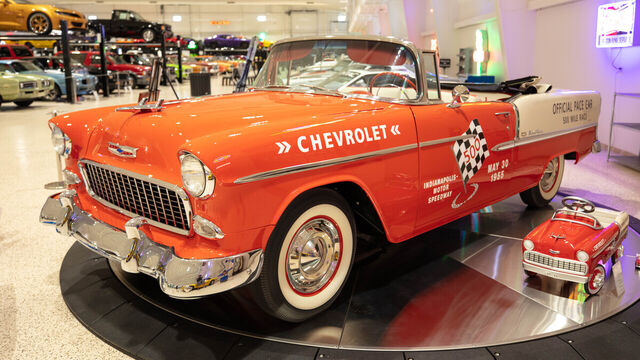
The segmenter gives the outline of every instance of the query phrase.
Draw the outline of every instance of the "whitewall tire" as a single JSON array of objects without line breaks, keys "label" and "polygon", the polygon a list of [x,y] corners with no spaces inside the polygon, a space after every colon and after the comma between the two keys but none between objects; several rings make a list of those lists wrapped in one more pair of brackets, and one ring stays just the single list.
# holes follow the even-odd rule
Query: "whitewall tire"
[{"label": "whitewall tire", "polygon": [[298,198],[284,212],[270,236],[266,251],[261,276],[250,286],[255,302],[272,315],[286,321],[297,322],[307,319],[326,309],[335,301],[347,280],[353,263],[356,240],[353,216],[347,203],[339,194],[332,190],[323,188],[309,191]]},{"label": "whitewall tire", "polygon": [[547,164],[537,185],[520,193],[521,200],[531,207],[544,207],[554,198],[558,191],[561,183],[564,171],[564,156],[562,155],[550,160]]}]

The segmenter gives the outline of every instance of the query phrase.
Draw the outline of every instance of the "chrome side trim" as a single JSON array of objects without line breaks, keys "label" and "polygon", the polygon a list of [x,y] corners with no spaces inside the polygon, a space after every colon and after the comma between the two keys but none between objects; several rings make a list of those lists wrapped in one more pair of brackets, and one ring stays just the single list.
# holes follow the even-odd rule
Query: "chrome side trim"
[{"label": "chrome side trim", "polygon": [[[88,175],[85,168],[84,164],[89,164],[129,176],[164,187],[176,192],[183,203],[185,210],[189,229],[192,229],[192,210],[189,198],[185,191],[176,185],[126,170],[109,165],[102,164],[89,160],[83,159],[78,161],[78,166],[81,172],[84,181],[85,187],[90,196],[103,205],[107,207],[115,210],[126,216],[134,218],[141,216],[119,207],[103,199],[94,192],[91,188]],[[145,217],[150,224],[159,228],[183,235],[188,235],[189,231],[170,226]]]},{"label": "chrome side trim", "polygon": [[386,149],[355,155],[303,164],[295,165],[287,167],[254,174],[239,178],[234,181],[235,184],[239,184],[252,182],[296,173],[306,171],[357,161],[373,157],[381,156],[413,149],[417,148],[418,144],[410,144]]},{"label": "chrome side trim", "polygon": [[446,138],[437,139],[428,141],[420,142],[419,145],[420,148],[431,146],[444,143],[472,138],[473,138],[477,135],[474,134],[465,134],[463,135]]},{"label": "chrome side trim", "polygon": [[567,130],[562,130],[550,133],[533,136],[528,138],[512,140],[495,145],[490,151],[501,151],[524,145],[546,140],[557,137],[569,134],[586,129],[597,126],[597,124],[588,124],[583,126],[578,127]]},{"label": "chrome side trim", "polygon": [[263,261],[263,250],[259,248],[238,254],[219,258],[197,259],[182,258],[175,253],[174,248],[154,242],[142,229],[147,220],[137,217],[130,220],[125,224],[125,231],[99,221],[78,207],[73,200],[75,192],[64,192],[57,199],[53,196],[47,199],[40,213],[40,223],[54,225],[61,234],[71,236],[78,242],[99,255],[120,263],[124,271],[144,274],[156,278],[162,291],[171,297],[182,299],[192,299],[226,291],[253,282],[260,274]]}]

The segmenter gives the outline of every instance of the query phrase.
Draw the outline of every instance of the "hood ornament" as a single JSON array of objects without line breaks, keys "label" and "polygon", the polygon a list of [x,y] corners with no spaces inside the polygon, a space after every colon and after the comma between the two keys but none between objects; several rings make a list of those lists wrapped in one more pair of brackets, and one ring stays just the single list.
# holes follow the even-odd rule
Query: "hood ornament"
[{"label": "hood ornament", "polygon": [[556,241],[560,239],[564,239],[567,237],[563,235],[561,235],[551,234],[550,237],[555,239]]},{"label": "hood ornament", "polygon": [[138,148],[131,147],[122,145],[115,143],[109,142],[108,145],[108,149],[111,153],[121,157],[130,158],[136,158],[136,156]]},{"label": "hood ornament", "polygon": [[147,103],[149,98],[145,97],[140,100],[138,104],[134,106],[116,108],[115,111],[120,112],[120,111],[137,113],[142,112],[160,112],[163,108],[164,99],[161,99],[156,102],[152,104]]}]

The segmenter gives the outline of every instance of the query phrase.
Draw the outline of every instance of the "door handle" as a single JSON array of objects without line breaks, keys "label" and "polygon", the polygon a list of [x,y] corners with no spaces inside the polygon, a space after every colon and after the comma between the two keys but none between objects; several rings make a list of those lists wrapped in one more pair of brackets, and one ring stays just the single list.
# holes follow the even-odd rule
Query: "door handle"
[{"label": "door handle", "polygon": [[502,116],[509,117],[510,115],[510,113],[508,112],[497,112],[493,115],[497,116],[504,115]]}]

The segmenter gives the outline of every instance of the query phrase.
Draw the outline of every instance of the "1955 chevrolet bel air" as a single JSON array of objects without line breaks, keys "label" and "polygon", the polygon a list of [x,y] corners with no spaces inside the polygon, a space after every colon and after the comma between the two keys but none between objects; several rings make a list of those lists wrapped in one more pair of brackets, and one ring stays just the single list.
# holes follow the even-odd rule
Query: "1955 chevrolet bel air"
[{"label": "1955 chevrolet bel air", "polygon": [[59,233],[70,236],[97,253],[121,263],[123,270],[154,276],[165,294],[180,299],[196,298],[247,285],[255,301],[268,313],[287,321],[302,321],[329,307],[341,291],[352,267],[359,231],[377,230],[392,244],[403,241],[518,193],[528,206],[545,206],[559,190],[566,157],[577,161],[600,146],[595,137],[601,97],[594,91],[560,91],[539,83],[538,77],[528,77],[478,89],[455,86],[451,94],[440,92],[436,54],[417,50],[412,43],[384,37],[326,37],[283,40],[274,45],[250,92],[135,105],[122,108],[111,107],[81,111],[53,118],[50,123],[54,148],[64,159],[64,186],[66,190],[47,199],[40,216],[41,222],[54,225]]}]

